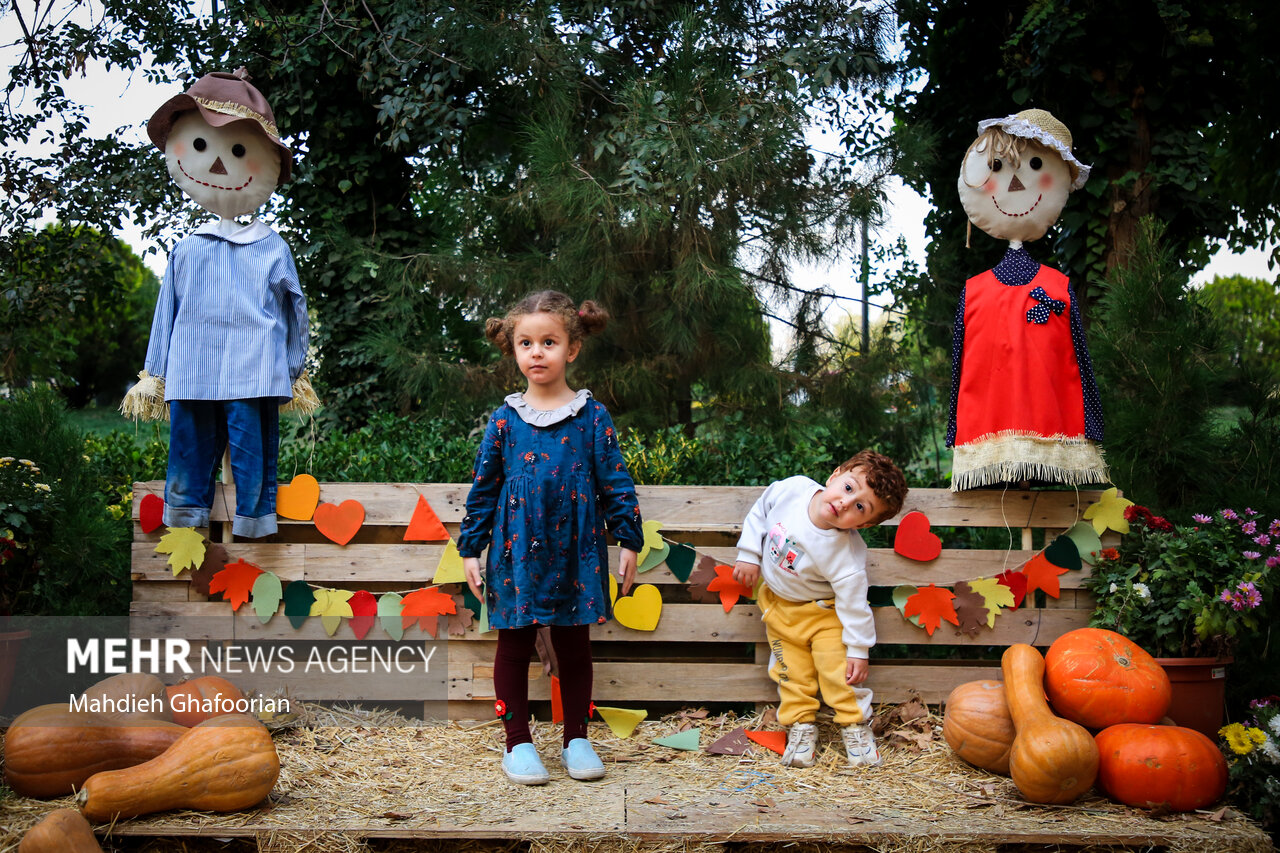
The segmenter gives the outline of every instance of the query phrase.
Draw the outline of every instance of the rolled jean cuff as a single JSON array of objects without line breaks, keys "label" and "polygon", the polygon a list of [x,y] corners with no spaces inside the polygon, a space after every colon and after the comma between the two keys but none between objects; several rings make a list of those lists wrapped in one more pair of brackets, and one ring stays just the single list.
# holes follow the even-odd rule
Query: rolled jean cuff
[{"label": "rolled jean cuff", "polygon": [[233,519],[232,531],[234,535],[246,538],[259,538],[274,534],[278,531],[277,517],[275,514],[255,518],[251,518],[239,515],[235,515]]},{"label": "rolled jean cuff", "polygon": [[162,516],[165,526],[175,528],[190,527],[205,528],[209,526],[210,509],[202,507],[173,507],[166,504]]}]

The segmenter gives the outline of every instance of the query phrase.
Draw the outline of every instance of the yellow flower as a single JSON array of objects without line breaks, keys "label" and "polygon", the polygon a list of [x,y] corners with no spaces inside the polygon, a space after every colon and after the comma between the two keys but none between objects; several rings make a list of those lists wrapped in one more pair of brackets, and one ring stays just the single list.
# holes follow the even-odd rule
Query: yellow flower
[{"label": "yellow flower", "polygon": [[1238,755],[1247,755],[1253,750],[1255,745],[1251,736],[1241,723],[1232,723],[1219,729],[1219,735],[1225,739],[1233,752]]},{"label": "yellow flower", "polygon": [[1255,727],[1251,727],[1246,730],[1247,735],[1254,745],[1260,746],[1266,743],[1267,739],[1267,735],[1262,729]]}]

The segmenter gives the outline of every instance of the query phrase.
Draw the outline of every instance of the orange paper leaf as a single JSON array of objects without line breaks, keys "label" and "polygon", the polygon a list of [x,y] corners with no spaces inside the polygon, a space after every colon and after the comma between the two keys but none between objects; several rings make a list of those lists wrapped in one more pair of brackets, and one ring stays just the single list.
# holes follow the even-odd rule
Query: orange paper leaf
[{"label": "orange paper leaf", "polygon": [[227,564],[225,568],[214,575],[209,584],[210,593],[223,593],[223,598],[231,603],[234,611],[248,600],[254,583],[264,571],[258,567],[241,559],[233,563]]},{"label": "orange paper leaf", "polygon": [[434,638],[438,628],[438,620],[440,616],[457,612],[455,602],[450,596],[443,593],[436,587],[428,587],[408,593],[404,596],[401,603],[402,627],[407,628],[416,622],[428,634]]},{"label": "orange paper leaf", "polygon": [[952,603],[954,595],[950,590],[938,587],[931,583],[928,587],[921,588],[913,595],[908,598],[903,613],[908,617],[919,615],[922,626],[930,636],[940,625],[944,619],[954,625],[959,626],[958,618]]},{"label": "orange paper leaf", "polygon": [[733,567],[719,563],[714,569],[717,578],[710,581],[707,586],[708,591],[718,592],[723,609],[727,614],[740,598],[752,598],[753,590],[737,581],[732,577]]},{"label": "orange paper leaf", "polygon": [[1025,564],[1021,570],[1027,580],[1027,595],[1031,594],[1035,589],[1041,589],[1048,595],[1056,598],[1060,597],[1060,585],[1058,576],[1066,573],[1067,569],[1054,565],[1041,551]]}]

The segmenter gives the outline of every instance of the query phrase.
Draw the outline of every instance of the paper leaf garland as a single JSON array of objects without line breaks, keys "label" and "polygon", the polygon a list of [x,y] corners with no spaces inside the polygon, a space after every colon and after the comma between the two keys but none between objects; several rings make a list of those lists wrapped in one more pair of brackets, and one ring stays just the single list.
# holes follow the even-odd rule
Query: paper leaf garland
[{"label": "paper leaf garland", "polygon": [[941,552],[941,539],[930,531],[930,522],[925,514],[917,510],[907,513],[901,520],[896,532],[893,547],[895,552],[909,559],[921,562],[928,562],[937,558]]},{"label": "paper leaf garland", "polygon": [[167,561],[175,577],[185,569],[200,566],[204,560],[205,548],[205,539],[194,527],[180,527],[178,528],[168,528],[155,547],[156,552],[170,555]]},{"label": "paper leaf garland", "polygon": [[785,752],[787,736],[787,732],[777,731],[760,731],[744,730],[745,736],[754,742],[781,755]]},{"label": "paper leaf garland", "polygon": [[1097,502],[1086,509],[1083,514],[1084,519],[1090,520],[1096,533],[1100,535],[1109,528],[1121,534],[1127,534],[1129,530],[1129,523],[1124,516],[1124,511],[1128,506],[1132,506],[1133,502],[1118,496],[1118,488],[1112,487],[1104,492]]},{"label": "paper leaf garland", "polygon": [[996,581],[1010,591],[1014,602],[1008,608],[1014,610],[1021,606],[1027,591],[1027,577],[1019,570],[1008,570],[995,577]]},{"label": "paper leaf garland", "polygon": [[464,563],[455,541],[450,539],[447,544],[434,573],[432,582],[436,584],[449,583],[465,583],[466,579]]},{"label": "paper leaf garland", "polygon": [[354,595],[352,591],[327,588],[321,588],[314,591],[314,599],[310,612],[310,616],[320,616],[322,625],[328,636],[333,636],[344,618],[349,619],[354,615],[348,600]]},{"label": "paper leaf garland", "polygon": [[1015,597],[1012,591],[998,580],[993,578],[979,578],[968,582],[969,589],[982,596],[987,610],[987,624],[988,628],[994,628],[996,617],[1002,608],[1013,608],[1015,604]]},{"label": "paper leaf garland", "polygon": [[1082,562],[1080,554],[1074,541],[1066,536],[1059,536],[1044,549],[1043,553],[1046,559],[1054,565],[1069,571],[1079,571],[1082,567]]},{"label": "paper leaf garland", "polygon": [[278,576],[271,572],[263,571],[256,579],[251,590],[252,604],[253,609],[262,624],[266,624],[277,613],[282,597],[282,585]]},{"label": "paper leaf garland", "polygon": [[466,606],[466,597],[460,594],[452,595],[456,609],[454,614],[449,614],[447,632],[449,636],[463,636],[474,621],[475,611]]},{"label": "paper leaf garland", "polygon": [[306,582],[299,580],[293,580],[286,586],[282,597],[285,605],[284,612],[290,623],[296,629],[300,628],[310,615],[312,605],[315,599],[311,588]]},{"label": "paper leaf garland", "polygon": [[634,589],[632,595],[617,599],[614,605],[614,617],[618,623],[633,630],[652,631],[656,629],[660,618],[663,602],[659,590],[651,584],[641,584]]},{"label": "paper leaf garland", "polygon": [[950,590],[938,587],[931,583],[928,587],[922,588],[908,598],[904,612],[908,616],[919,614],[924,629],[930,637],[940,625],[943,619],[958,627],[958,618],[951,601],[956,597]]},{"label": "paper leaf garland", "polygon": [[199,568],[192,571],[189,577],[189,581],[193,590],[203,596],[210,596],[209,584],[216,573],[224,568],[231,560],[224,546],[218,543],[207,543],[204,559]]},{"label": "paper leaf garland", "polygon": [[662,521],[645,521],[642,525],[643,538],[641,551],[638,553],[637,560],[638,565],[643,563],[651,549],[661,549],[665,543],[661,535]]},{"label": "paper leaf garland", "polygon": [[151,533],[163,525],[163,518],[164,500],[155,494],[149,493],[141,498],[139,506],[139,525],[144,533]]},{"label": "paper leaf garland", "polygon": [[708,585],[716,579],[715,567],[717,563],[714,559],[708,556],[703,556],[698,560],[696,569],[692,572],[688,580],[688,588],[692,600],[699,603],[713,603],[721,601],[718,593],[708,589]]},{"label": "paper leaf garland", "polygon": [[671,546],[666,559],[667,566],[673,575],[682,582],[687,582],[693,569],[696,553],[693,547],[686,544],[676,544]]},{"label": "paper leaf garland", "polygon": [[404,535],[404,541],[426,541],[430,542],[450,540],[450,536],[447,530],[432,507],[423,495],[419,495],[417,504],[412,517]]},{"label": "paper leaf garland", "polygon": [[404,631],[404,626],[401,619],[402,599],[398,594],[389,592],[382,595],[378,601],[378,619],[384,630],[394,639],[398,641],[402,639]]},{"label": "paper leaf garland", "polygon": [[748,737],[744,728],[738,727],[709,745],[705,751],[711,754],[732,755],[744,755],[750,747],[751,741]]},{"label": "paper leaf garland", "polygon": [[648,549],[644,558],[638,561],[637,568],[637,573],[645,573],[655,568],[663,563],[667,559],[670,549],[669,544],[663,541],[660,546],[653,547]]},{"label": "paper leaf garland", "polygon": [[750,599],[753,595],[753,590],[737,581],[732,577],[733,567],[723,564],[715,565],[716,578],[709,583],[707,587],[709,591],[718,593],[723,610],[728,613],[741,597]]},{"label": "paper leaf garland", "polygon": [[1102,549],[1102,544],[1098,533],[1093,529],[1092,525],[1086,522],[1079,522],[1063,534],[1075,543],[1081,561],[1093,566]]},{"label": "paper leaf garland", "polygon": [[970,636],[976,636],[990,615],[987,610],[985,597],[972,589],[970,585],[964,581],[955,582],[953,591],[955,595],[953,605],[957,618],[957,625],[962,632]]},{"label": "paper leaf garland", "polygon": [[654,739],[653,743],[675,749],[687,751],[697,751],[700,745],[700,728],[691,728],[686,730],[662,737]]},{"label": "paper leaf garland", "polygon": [[423,631],[435,639],[440,616],[453,613],[457,610],[453,599],[435,587],[428,587],[405,594],[401,602],[401,625],[406,629],[416,622]]},{"label": "paper leaf garland", "polygon": [[1038,589],[1043,590],[1046,594],[1056,598],[1060,597],[1060,585],[1058,576],[1066,573],[1067,570],[1051,563],[1042,552],[1037,554],[1023,566],[1022,573],[1027,577],[1027,595]]},{"label": "paper leaf garland", "polygon": [[357,639],[363,640],[377,618],[378,604],[374,596],[366,590],[359,590],[354,593],[348,602],[352,612],[349,622],[349,626]]},{"label": "paper leaf garland", "polygon": [[210,583],[210,593],[223,593],[224,599],[230,602],[234,612],[247,601],[258,576],[264,573],[262,569],[241,559],[229,564],[221,571],[215,574]]},{"label": "paper leaf garland", "polygon": [[907,584],[903,584],[896,587],[892,590],[892,599],[894,605],[902,615],[917,627],[921,627],[919,615],[914,615],[908,616],[906,612],[907,603],[911,596],[917,592],[918,588],[912,585]]},{"label": "paper leaf garland", "polygon": [[629,738],[639,723],[645,719],[648,711],[608,707],[596,706],[596,710],[607,724],[615,736],[622,739]]},{"label": "paper leaf garland", "polygon": [[293,478],[290,484],[277,486],[276,507],[277,514],[291,520],[304,521],[311,520],[319,502],[320,488],[317,479],[309,474],[299,474]]},{"label": "paper leaf garland", "polygon": [[365,509],[359,501],[347,500],[338,505],[327,503],[321,503],[314,509],[313,520],[316,528],[327,538],[339,545],[346,546],[362,526],[365,518]]}]

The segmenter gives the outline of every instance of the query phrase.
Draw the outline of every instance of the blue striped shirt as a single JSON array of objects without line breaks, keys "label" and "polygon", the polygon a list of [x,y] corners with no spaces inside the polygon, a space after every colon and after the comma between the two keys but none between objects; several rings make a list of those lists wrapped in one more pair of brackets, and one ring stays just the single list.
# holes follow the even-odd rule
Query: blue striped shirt
[{"label": "blue striped shirt", "polygon": [[226,400],[265,397],[290,398],[292,382],[301,374],[308,344],[307,308],[292,255],[284,239],[257,220],[244,228],[229,222],[209,223],[179,242],[171,252],[155,310],[145,364],[148,373],[165,378],[165,400]]}]

